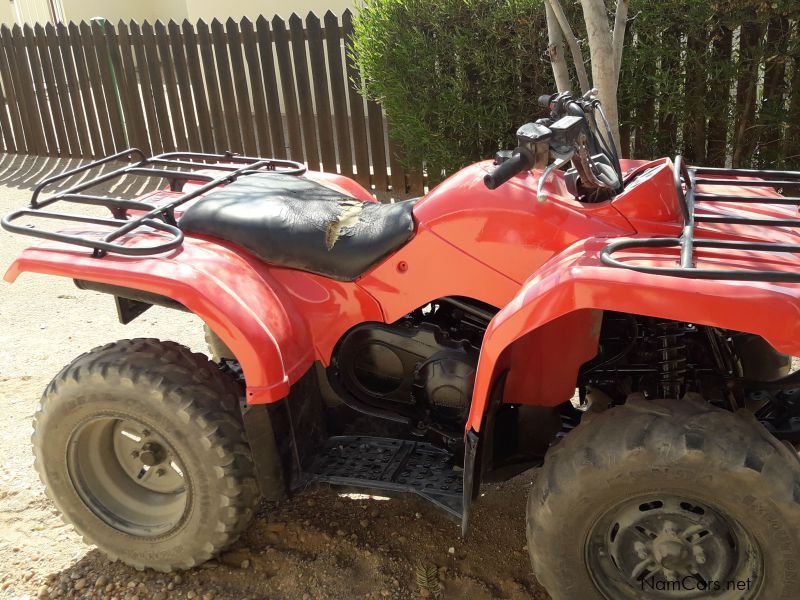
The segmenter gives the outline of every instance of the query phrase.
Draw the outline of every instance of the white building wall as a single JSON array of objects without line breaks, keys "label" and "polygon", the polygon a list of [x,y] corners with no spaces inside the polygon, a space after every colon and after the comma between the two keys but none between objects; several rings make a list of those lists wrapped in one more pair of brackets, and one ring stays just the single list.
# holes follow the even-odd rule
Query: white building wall
[{"label": "white building wall", "polygon": [[166,22],[172,19],[179,21],[187,18],[186,0],[143,0],[119,2],[110,2],[106,0],[61,0],[65,21],[87,21],[94,17],[103,17],[116,23],[120,20],[141,22],[145,20],[152,22],[158,19]]},{"label": "white building wall", "polygon": [[[55,0],[61,9],[65,21],[87,21],[93,17],[104,17],[116,23],[120,20],[153,21],[159,19],[163,21],[188,19],[193,22],[202,19],[208,22],[215,18],[223,21],[230,17],[237,20],[244,16],[254,19],[261,15],[271,19],[276,14],[287,19],[293,12],[303,17],[311,11],[321,18],[329,10],[340,16],[345,9],[355,10],[355,0],[296,0],[291,3],[257,0],[143,0],[129,1],[89,0]],[[34,24],[38,22],[44,24],[50,20],[49,0],[0,0],[0,24]]]},{"label": "white building wall", "polygon": [[14,12],[14,6],[12,2],[0,0],[0,25],[8,25],[10,26],[16,23],[16,20]]},{"label": "white building wall", "polygon": [[293,12],[303,17],[313,11],[320,19],[329,10],[340,16],[345,9],[354,10],[354,0],[296,0],[291,3],[260,0],[228,0],[224,2],[217,0],[186,0],[187,7],[190,20],[195,21],[201,19],[208,21],[214,18],[221,20],[231,17],[237,19],[243,16],[253,19],[261,15],[271,19],[276,14],[287,19]]}]

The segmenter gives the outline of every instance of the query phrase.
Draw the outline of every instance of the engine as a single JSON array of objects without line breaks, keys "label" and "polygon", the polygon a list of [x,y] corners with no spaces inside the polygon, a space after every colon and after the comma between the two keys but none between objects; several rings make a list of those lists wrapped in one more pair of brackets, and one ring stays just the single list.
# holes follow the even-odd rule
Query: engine
[{"label": "engine", "polygon": [[340,343],[335,360],[339,381],[354,398],[370,407],[393,411],[412,418],[415,423],[428,423],[435,429],[459,431],[466,419],[470,405],[480,346],[486,326],[495,309],[453,298],[440,300],[418,310],[394,324],[368,323],[356,327],[346,334]]}]

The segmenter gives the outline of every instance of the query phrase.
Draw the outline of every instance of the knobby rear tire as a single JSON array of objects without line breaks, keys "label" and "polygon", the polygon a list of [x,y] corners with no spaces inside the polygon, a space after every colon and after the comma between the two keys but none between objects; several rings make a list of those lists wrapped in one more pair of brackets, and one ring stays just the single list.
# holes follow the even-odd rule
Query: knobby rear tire
[{"label": "knobby rear tire", "polygon": [[[118,559],[138,569],[149,568],[165,572],[177,569],[188,569],[213,557],[236,540],[250,522],[260,500],[251,455],[237,414],[240,393],[235,382],[204,356],[175,343],[149,339],[134,339],[115,342],[95,349],[73,360],[48,385],[34,418],[33,448],[36,468],[50,498],[60,511],[65,522],[74,526],[87,544],[94,544],[112,559]],[[153,537],[132,535],[109,524],[109,518],[100,518],[84,501],[68,466],[67,455],[76,431],[97,419],[108,417],[122,419],[132,419],[151,427],[176,453],[185,472],[186,510],[174,529]]]}]

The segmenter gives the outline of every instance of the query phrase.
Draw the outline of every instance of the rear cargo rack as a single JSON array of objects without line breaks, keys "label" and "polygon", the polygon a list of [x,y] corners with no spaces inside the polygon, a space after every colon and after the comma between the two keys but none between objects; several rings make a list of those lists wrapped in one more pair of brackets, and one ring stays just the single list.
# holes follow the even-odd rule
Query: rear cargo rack
[{"label": "rear cargo rack", "polygon": [[[716,202],[800,206],[800,195],[773,197],[731,194],[716,194],[697,191],[697,185],[720,185],[749,188],[758,187],[782,188],[800,186],[800,172],[767,170],[688,167],[680,154],[674,161],[674,182],[684,222],[680,237],[643,238],[614,241],[601,250],[600,258],[604,264],[645,273],[699,279],[779,282],[800,283],[800,271],[695,268],[695,260],[698,248],[705,248],[752,252],[800,254],[800,244],[759,241],[729,240],[696,237],[695,225],[699,223],[717,223],[771,227],[787,227],[800,228],[800,218],[758,218],[697,214],[695,210],[697,203]],[[648,248],[679,248],[680,255],[677,267],[663,267],[624,262],[614,257],[615,253],[633,250],[643,250]]]},{"label": "rear cargo rack", "polygon": [[[306,169],[302,164],[293,161],[247,157],[229,153],[211,154],[184,152],[171,152],[148,158],[140,149],[131,148],[41,181],[34,190],[29,206],[6,215],[1,221],[3,228],[14,233],[91,248],[94,256],[101,257],[110,252],[124,255],[139,256],[163,253],[174,249],[182,244],[184,235],[177,225],[174,211],[177,207],[237,178],[254,173],[279,173],[287,175],[302,175]],[[143,176],[167,181],[171,192],[181,192],[188,181],[199,185],[165,203],[156,205],[142,200],[112,197],[90,193],[98,186],[110,183],[127,175]],[[73,176],[89,171],[114,161],[135,161],[118,169],[103,173],[44,199],[39,197],[49,186]],[[112,219],[76,214],[52,212],[41,210],[59,201],[105,207],[111,211]],[[29,221],[38,220],[106,226],[113,229],[107,232],[95,229],[85,234],[56,232],[38,229]],[[127,235],[154,231],[158,233],[157,243],[145,245],[126,245],[115,241]],[[28,224],[17,223],[25,217]]]}]

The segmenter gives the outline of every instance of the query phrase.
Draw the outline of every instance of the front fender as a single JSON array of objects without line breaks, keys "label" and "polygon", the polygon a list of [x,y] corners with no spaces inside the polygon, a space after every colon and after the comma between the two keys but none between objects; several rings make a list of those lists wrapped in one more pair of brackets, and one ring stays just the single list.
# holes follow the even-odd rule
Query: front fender
[{"label": "front fender", "polygon": [[[794,356],[800,355],[800,284],[690,279],[641,273],[632,270],[607,266],[600,262],[599,253],[610,240],[592,239],[577,243],[552,259],[524,284],[514,299],[495,316],[487,330],[481,351],[467,430],[480,430],[492,387],[500,374],[508,365],[508,350],[528,334],[570,315],[590,314],[593,309],[619,311],[751,333],[762,336],[779,351]],[[556,378],[565,373],[577,373],[578,362],[592,358],[573,353],[558,365],[559,372],[544,374]],[[527,396],[526,403],[553,405],[553,398]],[[742,256],[751,264],[758,261],[751,256]],[[561,320],[574,325],[580,318]],[[587,318],[585,327],[592,327],[592,320]],[[571,341],[562,337],[562,345]],[[548,332],[548,339],[558,337]]]},{"label": "front fender", "polygon": [[176,300],[204,320],[232,351],[241,365],[247,384],[247,402],[253,404],[274,402],[286,396],[291,385],[310,368],[314,359],[313,346],[306,323],[292,305],[293,301],[264,265],[248,256],[220,244],[193,238],[174,251],[156,256],[132,257],[110,254],[100,259],[72,246],[52,244],[27,249],[12,264],[5,275],[6,281],[13,282],[23,271],[62,276],[122,286],[159,294]]}]

